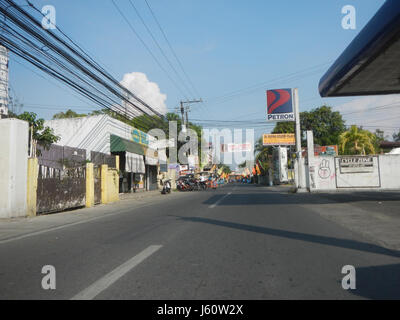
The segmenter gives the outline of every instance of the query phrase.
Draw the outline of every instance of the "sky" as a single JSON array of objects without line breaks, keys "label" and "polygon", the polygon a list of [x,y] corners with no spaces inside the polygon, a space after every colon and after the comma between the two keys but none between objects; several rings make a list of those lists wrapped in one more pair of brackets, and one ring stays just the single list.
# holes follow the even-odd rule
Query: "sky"
[{"label": "sky", "polygon": [[[321,99],[318,92],[318,83],[322,76],[383,4],[384,0],[279,0],[242,0],[147,0],[191,82],[186,79],[163,37],[144,0],[131,0],[178,74],[179,78],[167,62],[128,0],[114,0],[151,52],[152,56],[121,16],[111,0],[31,0],[39,9],[45,5],[53,5],[56,10],[56,24],[87,51],[116,78],[145,100],[154,104],[163,112],[175,110],[181,100],[202,98],[203,103],[193,104],[189,116],[193,121],[224,120],[264,120],[266,111],[266,89],[299,88],[300,102],[300,111],[307,111],[325,104],[329,105],[345,114],[346,124],[364,125],[368,129],[375,130],[374,126],[382,128],[388,136],[400,128],[400,108],[393,104],[400,100],[398,95],[368,97],[330,98]],[[22,111],[32,111],[46,119],[51,119],[53,114],[70,108],[80,113],[99,108],[19,58],[10,54],[10,78],[11,92],[24,106]],[[356,30],[342,29],[342,7],[346,5],[353,5],[356,9]],[[271,123],[256,127],[256,137],[271,130]],[[371,113],[368,109],[389,104],[388,108]],[[154,55],[162,67],[153,59]]]}]

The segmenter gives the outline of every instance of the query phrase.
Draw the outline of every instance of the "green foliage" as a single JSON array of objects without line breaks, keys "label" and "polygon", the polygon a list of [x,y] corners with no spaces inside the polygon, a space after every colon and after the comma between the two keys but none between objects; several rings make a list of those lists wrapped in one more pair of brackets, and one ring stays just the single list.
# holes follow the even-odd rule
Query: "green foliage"
[{"label": "green foliage", "polygon": [[347,155],[367,155],[376,153],[375,144],[376,146],[376,136],[371,132],[358,127],[353,124],[349,130],[341,134],[339,140],[339,153]]},{"label": "green foliage", "polygon": [[400,129],[398,133],[393,133],[393,134],[392,136],[394,141],[396,142],[400,142]]},{"label": "green foliage", "polygon": [[39,145],[43,147],[44,149],[48,150],[51,144],[56,142],[61,138],[53,133],[53,129],[44,126],[44,119],[41,118],[37,119],[37,115],[32,112],[25,112],[19,115],[12,115],[21,120],[27,121],[29,124],[29,136],[33,135],[32,136],[32,146],[30,146],[33,150],[33,154],[40,155],[40,150],[37,150],[36,146]]},{"label": "green foliage", "polygon": [[230,167],[224,164],[219,164],[218,167],[218,169],[221,169],[222,167],[222,172],[228,174],[230,174],[232,171]]},{"label": "green foliage", "polygon": [[[321,107],[308,111],[300,113],[300,121],[301,131],[313,130],[314,143],[322,146],[327,145],[335,145],[339,143],[339,135],[345,131],[345,122],[339,112],[333,112],[331,107],[327,106],[321,106]],[[275,127],[272,133],[295,133],[295,124],[292,122],[278,122]],[[305,139],[301,145],[306,145]]]},{"label": "green foliage", "polygon": [[62,119],[71,118],[84,117],[88,115],[86,114],[79,114],[74,111],[70,109],[69,109],[64,113],[65,112],[61,112],[54,114],[52,119]]}]

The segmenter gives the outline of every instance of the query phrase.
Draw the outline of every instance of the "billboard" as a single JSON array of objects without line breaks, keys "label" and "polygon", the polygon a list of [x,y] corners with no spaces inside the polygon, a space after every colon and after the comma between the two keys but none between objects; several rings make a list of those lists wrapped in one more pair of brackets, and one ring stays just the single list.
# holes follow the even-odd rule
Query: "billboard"
[{"label": "billboard", "polygon": [[264,134],[263,137],[263,145],[266,146],[286,146],[295,145],[295,134]]},{"label": "billboard", "polygon": [[293,100],[292,89],[276,89],[274,90],[267,90],[267,121],[295,121],[293,106]]},{"label": "billboard", "polygon": [[221,147],[221,151],[224,152],[230,153],[239,152],[251,152],[252,150],[252,145],[251,143],[247,143],[239,144],[230,143],[228,144],[222,144]]}]

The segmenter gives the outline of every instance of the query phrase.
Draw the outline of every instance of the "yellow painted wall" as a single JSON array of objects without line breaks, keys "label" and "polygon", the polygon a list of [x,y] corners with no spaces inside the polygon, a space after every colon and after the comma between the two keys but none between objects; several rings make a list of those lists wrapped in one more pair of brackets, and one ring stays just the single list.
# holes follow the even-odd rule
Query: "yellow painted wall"
[{"label": "yellow painted wall", "polygon": [[93,163],[87,163],[86,166],[86,193],[85,206],[88,208],[94,206],[94,167]]},{"label": "yellow painted wall", "polygon": [[32,217],[36,216],[37,196],[38,174],[38,159],[36,158],[29,158],[28,160],[28,164],[27,187],[27,216]]},{"label": "yellow painted wall", "polygon": [[117,170],[113,169],[109,169],[107,165],[102,165],[101,168],[101,203],[105,204],[107,203],[119,201],[119,175]]}]

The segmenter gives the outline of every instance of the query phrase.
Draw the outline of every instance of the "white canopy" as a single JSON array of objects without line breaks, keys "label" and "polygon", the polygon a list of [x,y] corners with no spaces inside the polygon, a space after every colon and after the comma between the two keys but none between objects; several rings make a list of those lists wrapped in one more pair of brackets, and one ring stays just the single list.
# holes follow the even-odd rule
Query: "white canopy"
[{"label": "white canopy", "polygon": [[126,172],[139,173],[145,173],[145,168],[144,159],[142,155],[139,155],[128,152],[126,152],[126,161],[125,168]]}]

